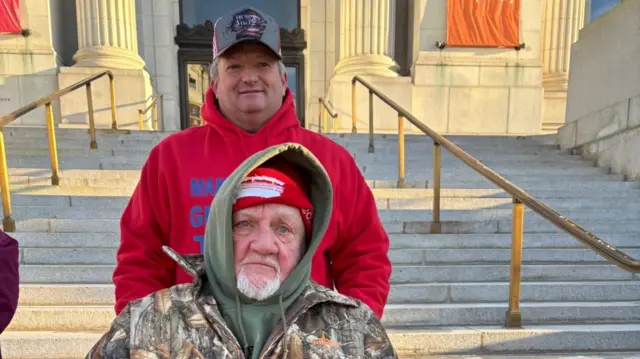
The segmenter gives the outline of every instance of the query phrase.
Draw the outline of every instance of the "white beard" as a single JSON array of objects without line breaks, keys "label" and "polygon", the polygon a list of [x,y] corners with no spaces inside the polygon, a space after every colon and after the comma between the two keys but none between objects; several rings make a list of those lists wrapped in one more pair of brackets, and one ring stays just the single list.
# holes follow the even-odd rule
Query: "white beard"
[{"label": "white beard", "polygon": [[237,289],[244,295],[251,299],[260,301],[265,299],[271,296],[276,293],[280,286],[280,275],[279,273],[272,279],[268,281],[260,286],[257,286],[245,275],[243,270],[241,270],[237,278]]}]

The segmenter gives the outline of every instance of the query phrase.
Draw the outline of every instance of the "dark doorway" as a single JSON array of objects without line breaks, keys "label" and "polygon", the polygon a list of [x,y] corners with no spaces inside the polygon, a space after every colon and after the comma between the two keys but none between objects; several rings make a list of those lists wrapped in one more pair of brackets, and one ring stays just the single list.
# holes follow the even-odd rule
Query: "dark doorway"
[{"label": "dark doorway", "polygon": [[[229,7],[228,3],[223,6],[212,6],[222,0],[210,1],[180,0],[180,12],[181,22],[177,27],[177,34],[174,40],[178,46],[178,70],[179,78],[181,125],[182,129],[201,124],[200,111],[200,106],[203,102],[204,94],[209,86],[209,67],[212,57],[213,23],[217,17],[239,6]],[[300,7],[299,0],[252,0],[248,4],[257,7],[272,15],[282,25],[280,31],[283,59],[289,78],[289,86],[294,93],[298,117],[302,125],[305,126],[304,60],[303,51],[307,46],[303,30],[299,28],[300,18],[299,11]],[[273,6],[264,4],[282,3],[291,11],[282,11],[272,10]],[[212,13],[211,18],[207,20],[204,14]],[[298,6],[294,11],[289,7]],[[285,28],[285,25],[297,27]]]}]

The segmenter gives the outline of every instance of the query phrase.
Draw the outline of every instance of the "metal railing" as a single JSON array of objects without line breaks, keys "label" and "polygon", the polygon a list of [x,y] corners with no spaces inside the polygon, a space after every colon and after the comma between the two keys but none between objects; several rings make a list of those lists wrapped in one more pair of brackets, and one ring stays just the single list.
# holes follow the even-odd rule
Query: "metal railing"
[{"label": "metal railing", "polygon": [[80,81],[63,89],[57,91],[45,97],[41,98],[10,113],[4,116],[0,120],[0,188],[2,197],[3,215],[3,228],[5,232],[15,232],[15,221],[12,216],[11,195],[10,190],[4,134],[4,127],[24,115],[44,105],[47,129],[47,134],[49,145],[49,154],[52,172],[51,181],[53,185],[60,185],[60,175],[55,130],[54,116],[52,102],[67,94],[84,86],[86,90],[89,123],[90,149],[97,149],[96,130],[93,104],[91,83],[96,80],[108,75],[110,87],[110,102],[112,123],[111,129],[117,131],[115,89],[114,77],[111,71],[105,70]]},{"label": "metal railing", "polygon": [[158,128],[158,103],[160,103],[161,111],[162,115],[164,116],[163,98],[163,94],[156,94],[153,98],[152,102],[143,110],[138,110],[138,124],[140,130],[144,130],[144,117],[147,112],[152,108],[152,129],[157,132]]},{"label": "metal railing", "polygon": [[332,125],[333,133],[337,132],[338,118],[338,113],[332,111],[330,107],[321,96],[318,100],[318,128],[320,133],[328,133],[327,122],[327,113],[333,120]]},{"label": "metal railing", "polygon": [[525,191],[497,173],[444,137],[421,122],[409,112],[360,77],[356,75],[352,80],[352,132],[356,134],[356,87],[357,81],[369,90],[369,152],[375,152],[374,138],[373,103],[373,95],[377,97],[397,112],[398,116],[398,187],[406,187],[404,159],[404,123],[405,119],[433,140],[433,150],[434,161],[433,165],[434,185],[432,233],[441,233],[440,212],[441,146],[474,170],[512,196],[513,203],[512,216],[512,236],[509,293],[509,302],[505,323],[508,328],[522,328],[521,315],[519,309],[523,242],[524,210],[525,205],[593,250],[609,262],[628,272],[640,272],[640,261],[631,257],[553,210],[530,195]]}]

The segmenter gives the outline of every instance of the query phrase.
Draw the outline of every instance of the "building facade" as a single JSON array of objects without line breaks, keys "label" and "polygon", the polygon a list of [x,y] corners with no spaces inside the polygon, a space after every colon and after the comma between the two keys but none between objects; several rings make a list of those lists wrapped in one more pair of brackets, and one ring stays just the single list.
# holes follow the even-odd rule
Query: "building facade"
[{"label": "building facade", "polygon": [[[245,0],[246,4],[255,6],[272,15],[280,24],[284,58],[299,117],[307,128],[318,129],[318,98],[325,97],[339,114],[338,131],[351,131],[351,78],[361,75],[429,126],[444,133],[491,134],[530,134],[553,130],[564,123],[570,48],[589,15],[585,0],[501,0],[496,11],[491,2],[473,1],[478,6],[487,6],[486,13],[511,12],[512,18],[493,23],[489,16],[485,16],[486,27],[477,29],[468,27],[474,20],[456,19],[469,15],[454,11],[463,0]],[[212,26],[217,17],[237,7],[243,3],[212,0],[1,0],[18,4],[19,31],[0,34],[0,113],[6,114],[32,101],[105,69],[111,70],[115,76],[119,127],[138,128],[137,111],[146,107],[156,93],[163,93],[162,129],[177,130],[199,123],[199,107],[209,83],[208,66],[211,61]],[[65,126],[85,125],[88,121],[85,91],[77,91],[63,98],[55,108],[57,121]],[[93,93],[97,124],[110,126],[108,81],[95,82]],[[397,115],[379,100],[374,102],[374,124],[378,132],[394,132],[397,127]],[[368,129],[368,92],[360,86],[356,92],[358,108],[357,125],[359,133]],[[44,125],[44,113],[36,111],[18,120],[21,125]]]}]

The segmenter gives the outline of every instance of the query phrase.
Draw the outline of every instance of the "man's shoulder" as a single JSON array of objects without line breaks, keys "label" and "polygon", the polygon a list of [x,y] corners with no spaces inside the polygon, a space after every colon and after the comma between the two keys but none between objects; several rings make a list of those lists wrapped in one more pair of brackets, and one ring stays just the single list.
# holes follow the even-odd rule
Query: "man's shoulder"
[{"label": "man's shoulder", "polygon": [[318,317],[323,319],[325,327],[330,327],[334,325],[339,325],[342,321],[347,320],[351,322],[357,322],[363,325],[368,325],[368,323],[377,322],[375,315],[371,309],[361,301],[355,298],[343,295],[334,290],[322,286],[313,282],[311,282],[304,294],[305,301],[310,307],[306,314],[300,317],[298,321],[303,321],[310,320],[315,321]]},{"label": "man's shoulder", "polygon": [[158,311],[162,312],[171,307],[183,307],[195,302],[195,291],[193,283],[183,283],[159,290],[141,298],[129,302],[130,310],[132,312],[141,312]]}]

